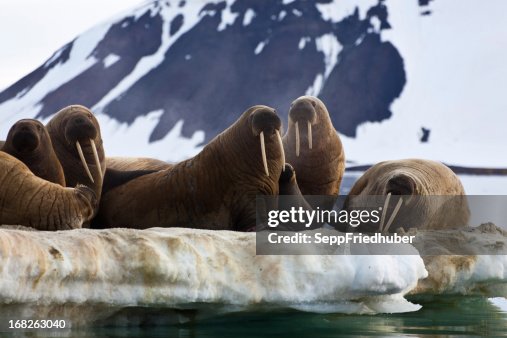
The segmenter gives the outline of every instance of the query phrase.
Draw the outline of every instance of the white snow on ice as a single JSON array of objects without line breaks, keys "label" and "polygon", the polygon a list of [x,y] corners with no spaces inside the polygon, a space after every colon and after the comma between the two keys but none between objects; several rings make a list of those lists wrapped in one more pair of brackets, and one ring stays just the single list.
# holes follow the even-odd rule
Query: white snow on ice
[{"label": "white snow on ice", "polygon": [[111,53],[103,59],[104,67],[107,68],[109,67],[120,60],[121,59],[120,56],[117,55],[113,53]]},{"label": "white snow on ice", "polygon": [[302,37],[299,42],[298,45],[298,49],[300,50],[304,49],[307,43],[311,41],[311,38],[309,37]]},{"label": "white snow on ice", "polygon": [[369,8],[376,5],[379,2],[375,0],[360,0],[350,1],[334,0],[328,3],[320,3],[316,4],[317,8],[320,12],[323,19],[327,21],[337,22],[342,20],[344,18],[353,14],[356,8],[359,10],[360,19],[364,19],[366,17],[366,13]]},{"label": "white snow on ice", "polygon": [[287,13],[285,10],[283,10],[279,13],[278,17],[278,21],[281,21],[286,17]]},{"label": "white snow on ice", "polygon": [[257,55],[261,53],[268,41],[261,41],[256,47],[254,50],[254,54]]},{"label": "white snow on ice", "polygon": [[217,29],[219,31],[221,31],[227,28],[227,26],[233,25],[239,13],[234,13],[231,11],[231,7],[235,0],[227,0],[226,2],[226,6],[224,10],[222,10],[221,22]]},{"label": "white snow on ice", "polygon": [[248,26],[256,15],[255,10],[254,12],[251,8],[247,9],[244,15],[243,22],[243,26]]},{"label": "white snow on ice", "polygon": [[329,33],[316,38],[315,42],[316,44],[316,49],[322,53],[323,53],[324,59],[325,69],[324,74],[317,74],[315,79],[313,85],[308,88],[305,94],[310,95],[317,96],[320,92],[331,72],[336,65],[338,61],[338,55],[341,51],[342,47],[335,36],[333,34]]},{"label": "white snow on ice", "polygon": [[[127,306],[158,306],[188,309],[213,306],[220,308],[224,306],[234,310],[264,307],[271,308],[296,308],[307,311],[359,313],[402,312],[419,310],[420,306],[408,302],[403,295],[415,288],[419,280],[428,276],[423,261],[418,255],[391,256],[297,255],[255,255],[255,233],[249,233],[173,228],[154,228],[146,230],[114,229],[101,231],[86,229],[56,232],[36,232],[0,229],[0,237],[4,254],[0,255],[0,302],[7,301],[11,304],[25,304],[28,309],[35,303],[53,307],[53,311],[62,311],[62,304],[68,303],[120,309]],[[86,322],[104,312],[91,310],[90,318],[82,313],[74,320]],[[48,254],[57,250],[59,255]],[[45,267],[43,274],[40,267]]]}]

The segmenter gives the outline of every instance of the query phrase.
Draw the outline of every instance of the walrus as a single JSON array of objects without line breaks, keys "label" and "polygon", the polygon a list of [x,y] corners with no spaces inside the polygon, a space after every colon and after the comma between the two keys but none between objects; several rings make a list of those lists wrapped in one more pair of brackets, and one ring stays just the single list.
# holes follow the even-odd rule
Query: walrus
[{"label": "walrus", "polygon": [[314,208],[318,206],[325,209],[331,209],[338,195],[345,168],[345,156],[341,141],[333,125],[326,107],[320,99],[312,96],[302,96],[293,101],[290,107],[287,131],[283,138],[284,148],[287,162],[292,164],[297,173],[299,188],[304,196],[313,195],[329,196],[330,198],[324,200],[320,198],[315,200],[308,199],[309,204]]},{"label": "walrus", "polygon": [[280,134],[281,122],[274,109],[266,106],[258,105],[247,109],[237,121],[207,144],[199,154],[192,158],[175,164],[172,168],[141,176],[113,189],[102,196],[98,217],[105,226],[115,226],[139,228],[158,227],[181,227],[236,230],[241,231],[251,229],[256,223],[256,195],[277,195],[279,191],[278,181],[285,163],[282,142]]},{"label": "walrus", "polygon": [[[83,184],[92,188],[100,201],[102,186],[102,179],[106,170],[105,161],[105,157],[99,124],[92,112],[86,107],[79,105],[72,105],[62,109],[47,123],[46,127],[50,136],[55,152],[63,168],[66,184],[68,186],[75,186],[78,184]],[[99,171],[102,175],[101,180],[94,179],[91,172]]]},{"label": "walrus", "polygon": [[346,199],[344,206],[348,210],[364,207],[380,201],[382,205],[381,221],[374,225],[369,224],[366,227],[355,229],[359,231],[382,232],[395,231],[399,226],[405,228],[417,227],[423,229],[434,229],[457,228],[466,226],[470,218],[470,212],[464,188],[459,178],[450,168],[439,162],[421,159],[404,159],[380,162],[367,170],[353,185]]},{"label": "walrus", "polygon": [[44,125],[39,121],[32,119],[22,119],[14,124],[8,132],[7,139],[1,150],[15,157],[21,161],[37,176],[48,181],[65,186],[65,179],[63,169],[58,158],[55,153],[53,147],[50,137]]},{"label": "walrus", "polygon": [[106,165],[107,169],[113,169],[121,171],[151,170],[157,171],[171,168],[174,165],[157,159],[144,157],[106,157]]},{"label": "walrus", "polygon": [[[50,182],[34,175],[25,164],[9,154],[0,151],[0,224],[22,225],[41,230],[60,230],[80,228],[83,223],[91,219],[98,203],[96,196],[93,190],[83,185],[79,185],[74,188],[67,188],[55,183]],[[97,181],[101,180],[100,174],[96,173]]]}]

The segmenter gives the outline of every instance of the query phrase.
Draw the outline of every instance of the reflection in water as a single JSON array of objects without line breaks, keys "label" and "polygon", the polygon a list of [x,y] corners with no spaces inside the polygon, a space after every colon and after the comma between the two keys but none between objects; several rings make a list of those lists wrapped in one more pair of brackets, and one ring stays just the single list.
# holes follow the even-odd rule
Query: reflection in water
[{"label": "reflection in water", "polygon": [[291,311],[240,313],[230,314],[194,323],[166,326],[122,328],[102,328],[73,331],[67,337],[87,337],[91,336],[110,337],[216,337],[302,337],[377,336],[387,337],[400,336],[425,337],[443,337],[468,335],[493,337],[504,336],[507,332],[507,313],[492,305],[486,298],[474,297],[434,297],[418,296],[410,300],[423,305],[422,309],[417,312],[390,315],[386,314],[378,315],[314,314]]}]

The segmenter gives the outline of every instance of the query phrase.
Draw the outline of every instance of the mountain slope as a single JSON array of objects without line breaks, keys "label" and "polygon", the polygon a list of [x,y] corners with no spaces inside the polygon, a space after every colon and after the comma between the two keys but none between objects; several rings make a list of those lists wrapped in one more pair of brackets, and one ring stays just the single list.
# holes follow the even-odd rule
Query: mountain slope
[{"label": "mountain slope", "polygon": [[[434,158],[455,164],[477,166],[507,166],[507,162],[486,153],[472,160],[462,152],[449,151],[448,147],[459,147],[458,142],[467,141],[459,120],[455,127],[446,122],[470,113],[447,109],[441,121],[421,109],[430,100],[423,91],[416,95],[411,94],[408,107],[404,100],[405,93],[424,76],[433,85],[449,79],[449,74],[443,73],[431,78],[430,60],[440,53],[451,58],[459,43],[442,45],[435,29],[452,20],[450,9],[476,9],[474,14],[465,12],[464,16],[480,16],[482,6],[475,0],[463,5],[446,5],[438,1],[333,1],[275,0],[179,1],[150,1],[84,33],[58,51],[40,67],[0,94],[1,137],[16,119],[26,117],[48,118],[64,105],[78,103],[92,107],[108,131],[108,153],[152,156],[172,160],[188,157],[230,124],[248,107],[255,104],[266,104],[274,107],[285,117],[290,101],[303,94],[318,95],[326,102],[337,130],[342,134],[349,162],[369,163],[385,158],[420,156]],[[504,132],[494,131],[487,140],[476,138],[471,145],[505,142]],[[440,49],[430,53],[418,46],[420,36],[427,45],[438,43]],[[501,112],[497,103],[485,113],[496,120]],[[132,154],[123,149],[125,144],[136,151]],[[501,1],[493,1],[491,6],[502,7]],[[425,65],[424,69],[413,68],[414,63]],[[473,53],[488,53],[477,49]]]}]

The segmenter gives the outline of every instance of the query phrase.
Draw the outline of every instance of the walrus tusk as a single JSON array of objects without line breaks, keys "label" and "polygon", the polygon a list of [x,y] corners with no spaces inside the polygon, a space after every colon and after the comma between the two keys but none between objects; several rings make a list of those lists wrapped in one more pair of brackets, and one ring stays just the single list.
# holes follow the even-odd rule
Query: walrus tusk
[{"label": "walrus tusk", "polygon": [[387,211],[387,206],[388,208],[390,198],[391,196],[391,194],[390,191],[387,195],[384,205],[381,218],[381,222],[379,226],[378,232],[382,232],[384,224]]},{"label": "walrus tusk", "polygon": [[312,149],[312,130],[311,123],[312,122],[308,121],[308,139],[309,149]]},{"label": "walrus tusk", "polygon": [[262,158],[263,163],[266,175],[269,176],[269,172],[267,162],[265,146],[264,134],[262,130],[259,135],[260,135],[261,150]]},{"label": "walrus tusk", "polygon": [[295,123],[295,128],[296,146],[296,156],[299,157],[300,149],[300,141],[299,128],[297,120]]},{"label": "walrus tusk", "polygon": [[276,132],[280,147],[282,158],[282,170],[284,173],[285,169],[285,153],[284,151],[282,139],[279,131],[277,129]]},{"label": "walrus tusk", "polygon": [[98,154],[94,140],[90,139],[90,142],[94,156],[94,157],[96,164],[97,167],[99,171],[99,175],[103,178],[102,173],[102,171]]},{"label": "walrus tusk", "polygon": [[397,204],[391,215],[391,216],[383,231],[384,233],[387,232],[390,226],[394,220],[394,219],[398,212],[403,202],[403,198],[400,198],[400,199]]},{"label": "walrus tusk", "polygon": [[79,155],[85,170],[90,179],[93,184],[94,182],[94,180],[89,169],[86,161],[80,144],[79,141],[76,141],[76,145],[78,152]]}]

